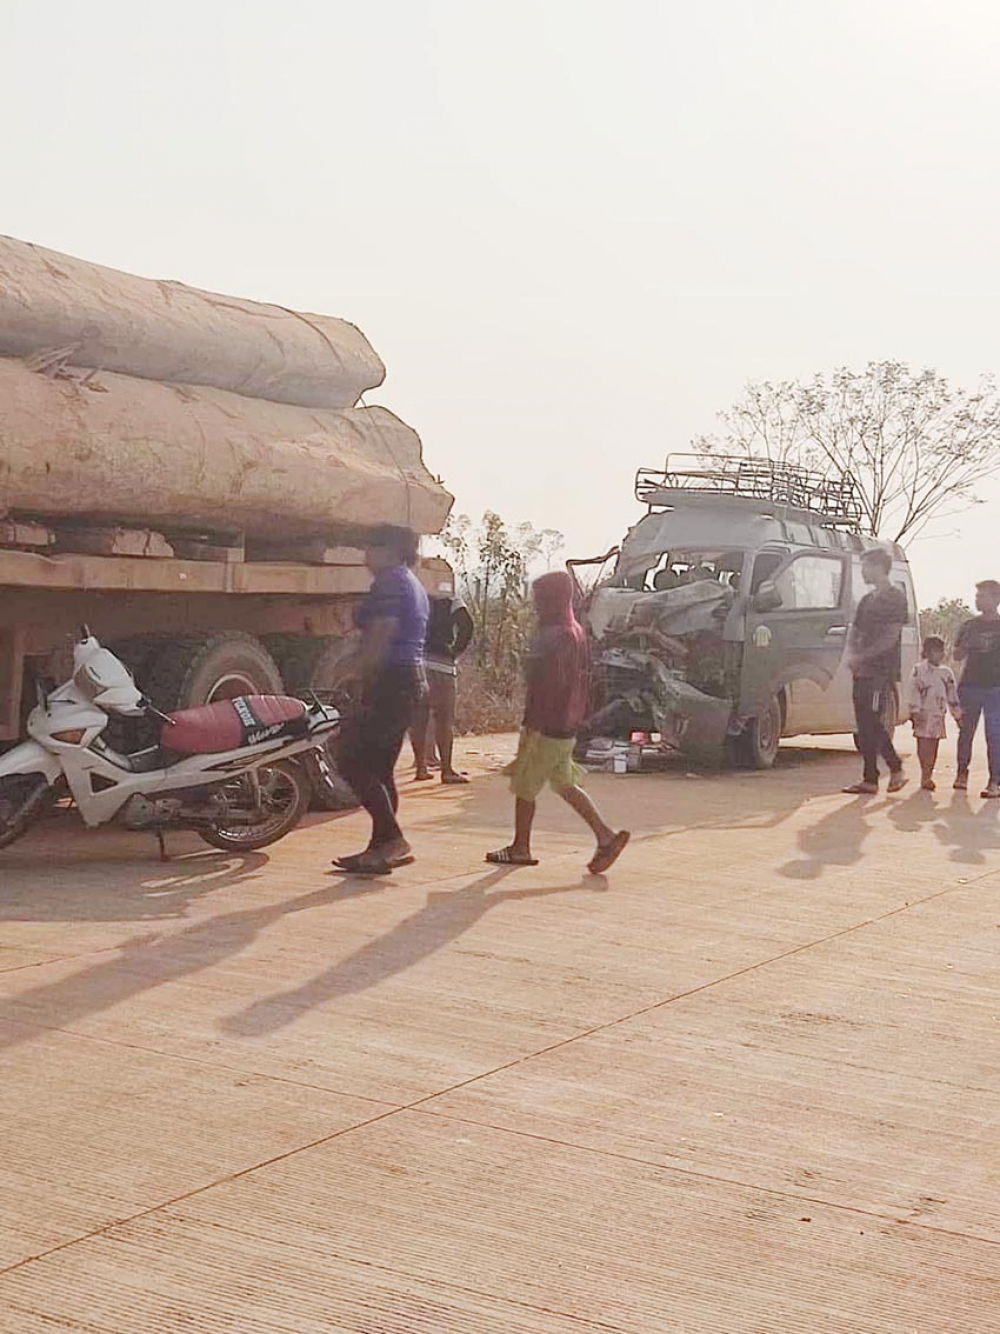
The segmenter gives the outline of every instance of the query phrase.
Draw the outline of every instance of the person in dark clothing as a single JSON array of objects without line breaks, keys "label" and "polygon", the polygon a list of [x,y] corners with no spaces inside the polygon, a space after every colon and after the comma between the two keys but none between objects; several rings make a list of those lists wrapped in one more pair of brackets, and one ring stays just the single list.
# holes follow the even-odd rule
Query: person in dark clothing
[{"label": "person in dark clothing", "polygon": [[848,656],[854,679],[853,692],[859,747],[863,761],[863,780],[846,788],[845,793],[870,795],[878,792],[879,780],[878,759],[880,754],[889,768],[888,792],[898,792],[906,783],[901,761],[894,748],[885,723],[888,702],[901,675],[901,632],[908,618],[906,591],[890,583],[892,560],[888,550],[877,548],[865,553],[861,565],[863,579],[873,589],[859,601],[849,639]]},{"label": "person in dark clothing", "polygon": [[[428,694],[417,709],[411,733],[416,769],[415,781],[429,781],[432,777],[429,764],[432,745],[436,745],[441,763],[441,781],[445,784],[465,784],[469,779],[455,770],[453,762],[454,724],[457,689],[457,661],[470,645],[474,631],[474,621],[464,602],[458,597],[437,597],[431,599],[425,654]],[[430,736],[433,720],[433,744]]]},{"label": "person in dark clothing", "polygon": [[989,770],[988,784],[981,794],[985,798],[1000,798],[1000,581],[986,580],[977,584],[976,605],[979,615],[965,622],[960,628],[954,648],[954,658],[964,664],[959,693],[962,709],[957,762],[957,775],[953,786],[959,790],[967,790],[973,744],[980,717],[984,716]]},{"label": "person in dark clothing", "polygon": [[588,825],[597,838],[597,848],[588,867],[596,875],[609,869],[629,841],[629,831],[611,829],[580,785],[582,775],[573,758],[576,734],[587,713],[589,654],[586,636],[573,611],[573,584],[568,573],[556,572],[541,576],[532,587],[539,628],[528,659],[526,708],[517,757],[507,770],[515,798],[515,834],[511,845],[486,855],[486,862],[499,865],[534,866],[530,843],[537,797],[547,782]]},{"label": "person in dark clothing", "polygon": [[411,850],[396,819],[399,801],[393,773],[415,709],[425,693],[424,650],[429,610],[428,596],[412,571],[417,559],[417,537],[410,529],[387,525],[373,532],[366,550],[366,561],[375,578],[370,590],[357,609],[356,622],[361,632],[362,703],[358,713],[345,722],[338,751],[339,770],[372,818],[372,837],[365,852],[334,861],[340,869],[365,873],[384,873],[412,858]]}]

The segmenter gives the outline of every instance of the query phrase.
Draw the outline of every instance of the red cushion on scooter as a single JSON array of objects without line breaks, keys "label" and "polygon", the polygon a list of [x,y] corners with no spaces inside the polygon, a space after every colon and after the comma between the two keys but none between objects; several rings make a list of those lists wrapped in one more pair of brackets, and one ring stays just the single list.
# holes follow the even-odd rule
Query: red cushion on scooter
[{"label": "red cushion on scooter", "polygon": [[164,724],[160,743],[169,750],[183,754],[207,754],[237,749],[267,738],[258,734],[300,719],[305,715],[306,707],[303,701],[289,697],[268,695],[243,697],[170,713],[170,724]]}]

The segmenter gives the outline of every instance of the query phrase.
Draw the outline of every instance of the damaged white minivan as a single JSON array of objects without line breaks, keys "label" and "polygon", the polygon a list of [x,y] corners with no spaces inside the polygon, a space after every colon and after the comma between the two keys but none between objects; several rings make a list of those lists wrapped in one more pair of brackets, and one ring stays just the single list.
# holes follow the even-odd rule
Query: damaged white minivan
[{"label": "damaged white minivan", "polygon": [[[851,478],[831,479],[761,459],[672,455],[662,470],[641,469],[636,480],[636,498],[647,506],[647,514],[630,529],[621,547],[596,561],[568,562],[578,581],[584,618],[594,639],[594,709],[581,737],[582,753],[599,743],[628,741],[641,754],[681,750],[704,759],[767,769],[774,763],[782,737],[853,732],[852,678],[844,656],[855,607],[866,590],[860,568],[864,552],[881,545],[893,556],[892,578],[905,592],[910,615],[902,635],[903,678],[907,678],[918,655],[918,617],[911,572],[901,547],[863,535],[856,489]],[[578,571],[613,559],[613,573],[584,593]],[[898,718],[899,696],[888,702],[890,727]]]}]

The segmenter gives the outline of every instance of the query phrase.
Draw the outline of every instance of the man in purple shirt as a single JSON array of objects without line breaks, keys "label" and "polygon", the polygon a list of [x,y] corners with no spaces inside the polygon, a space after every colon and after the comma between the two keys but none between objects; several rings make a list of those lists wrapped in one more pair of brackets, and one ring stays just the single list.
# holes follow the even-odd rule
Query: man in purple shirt
[{"label": "man in purple shirt", "polygon": [[411,529],[386,525],[374,531],[366,548],[366,562],[375,577],[371,589],[357,609],[356,623],[361,632],[360,660],[362,684],[362,707],[344,725],[338,753],[339,770],[371,817],[373,829],[369,846],[363,853],[334,860],[339,869],[369,874],[383,874],[413,858],[396,818],[399,801],[393,773],[417,703],[426,692],[424,650],[429,610],[428,596],[412,571],[417,559],[418,539]]}]

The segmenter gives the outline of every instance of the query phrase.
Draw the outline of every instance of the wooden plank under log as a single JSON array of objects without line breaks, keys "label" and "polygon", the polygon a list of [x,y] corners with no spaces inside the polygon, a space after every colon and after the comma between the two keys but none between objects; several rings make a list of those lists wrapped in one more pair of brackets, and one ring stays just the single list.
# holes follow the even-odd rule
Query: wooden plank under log
[{"label": "wooden plank under log", "polygon": [[342,545],[330,545],[321,538],[278,544],[251,542],[246,546],[249,560],[353,567],[364,566],[365,560],[364,551],[360,548]]},{"label": "wooden plank under log", "polygon": [[243,563],[246,555],[243,538],[182,537],[171,534],[169,540],[177,557],[181,559],[229,564]]},{"label": "wooden plank under log", "polygon": [[54,531],[49,527],[33,520],[5,518],[0,518],[0,547],[9,547],[39,549],[43,550],[51,547],[55,544],[56,538]]},{"label": "wooden plank under log", "polygon": [[60,551],[103,556],[118,556],[138,558],[172,558],[175,550],[162,533],[154,530],[119,527],[87,527],[67,526],[58,530],[58,544]]},{"label": "wooden plank under log", "polygon": [[[371,586],[371,575],[364,567],[332,567],[287,563],[244,562],[230,565],[184,560],[141,560],[70,553],[52,556],[31,552],[0,549],[0,592],[6,587],[31,589],[211,594],[263,595],[286,594],[325,598],[362,594]],[[436,557],[422,561],[416,572],[428,591],[435,595],[452,592],[454,576],[446,563]]]}]

